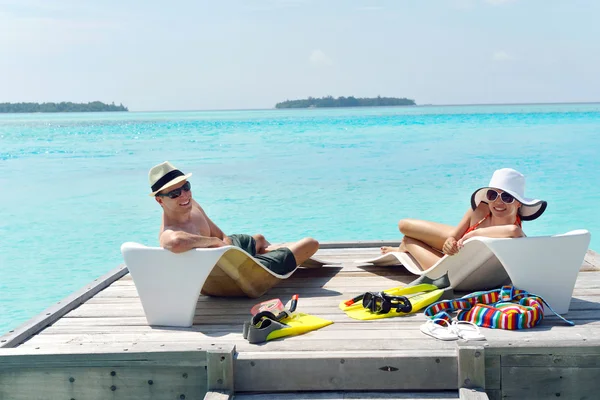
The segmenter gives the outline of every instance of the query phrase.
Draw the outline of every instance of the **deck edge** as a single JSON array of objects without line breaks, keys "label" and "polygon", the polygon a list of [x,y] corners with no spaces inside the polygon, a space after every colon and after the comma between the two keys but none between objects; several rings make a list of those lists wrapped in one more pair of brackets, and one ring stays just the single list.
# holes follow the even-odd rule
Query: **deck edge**
[{"label": "deck edge", "polygon": [[399,246],[401,240],[373,240],[371,241],[350,241],[336,242],[338,241],[330,242],[319,242],[319,249],[328,249],[351,248],[371,248],[385,246]]},{"label": "deck edge", "polygon": [[36,334],[47,326],[53,323],[116,281],[128,273],[127,267],[123,264],[103,275],[50,307],[46,309],[37,315],[0,337],[0,348],[13,348]]}]

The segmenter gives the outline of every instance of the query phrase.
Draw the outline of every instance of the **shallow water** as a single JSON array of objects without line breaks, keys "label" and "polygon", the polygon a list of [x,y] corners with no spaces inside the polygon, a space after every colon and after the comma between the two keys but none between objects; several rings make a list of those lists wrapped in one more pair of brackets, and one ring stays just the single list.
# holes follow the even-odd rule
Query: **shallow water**
[{"label": "shallow water", "polygon": [[118,247],[127,240],[156,246],[161,209],[149,195],[147,174],[150,167],[167,159],[186,172],[192,172],[192,193],[215,222],[227,233],[263,233],[272,242],[292,240],[310,235],[322,241],[398,239],[397,220],[408,217],[428,219],[455,225],[469,206],[471,192],[487,184],[495,168],[513,167],[527,175],[527,196],[545,199],[550,205],[541,219],[523,225],[527,235],[553,234],[583,228],[593,233],[591,248],[600,251],[600,216],[594,208],[600,203],[600,104],[580,105],[546,105],[422,107],[198,112],[0,115],[0,184],[2,188],[0,230],[0,333],[14,327],[123,262]]}]

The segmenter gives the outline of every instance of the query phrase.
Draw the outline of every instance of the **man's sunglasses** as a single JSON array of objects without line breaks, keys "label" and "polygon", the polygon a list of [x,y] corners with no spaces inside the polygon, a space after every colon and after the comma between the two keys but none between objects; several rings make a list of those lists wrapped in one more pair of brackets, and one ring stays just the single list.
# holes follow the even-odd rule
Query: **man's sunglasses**
[{"label": "man's sunglasses", "polygon": [[506,204],[510,204],[514,202],[515,198],[507,192],[499,193],[495,190],[491,189],[488,189],[486,196],[487,200],[491,202],[495,201],[498,197],[499,195],[500,197],[502,202]]},{"label": "man's sunglasses", "polygon": [[155,196],[168,197],[172,199],[178,198],[182,194],[182,190],[187,192],[191,190],[191,184],[188,180],[184,185],[179,188],[173,190],[163,194],[160,193]]}]

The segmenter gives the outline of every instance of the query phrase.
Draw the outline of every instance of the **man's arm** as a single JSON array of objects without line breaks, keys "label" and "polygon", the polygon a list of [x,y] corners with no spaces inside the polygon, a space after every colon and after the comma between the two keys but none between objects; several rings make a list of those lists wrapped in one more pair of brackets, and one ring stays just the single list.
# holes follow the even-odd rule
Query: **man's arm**
[{"label": "man's arm", "polygon": [[226,245],[223,240],[216,237],[208,237],[192,234],[178,230],[174,230],[167,228],[160,234],[160,246],[175,253],[181,253],[196,248],[204,248],[221,247]]}]

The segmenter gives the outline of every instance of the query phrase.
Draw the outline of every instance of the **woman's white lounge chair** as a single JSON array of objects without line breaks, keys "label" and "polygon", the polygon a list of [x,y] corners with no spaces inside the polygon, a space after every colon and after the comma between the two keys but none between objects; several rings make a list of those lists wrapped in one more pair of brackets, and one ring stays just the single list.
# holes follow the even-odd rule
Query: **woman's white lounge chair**
[{"label": "woman's white lounge chair", "polygon": [[455,256],[445,256],[427,271],[423,271],[415,260],[407,253],[396,252],[388,253],[374,259],[358,261],[360,263],[370,263],[381,266],[402,265],[413,274],[427,277],[434,280],[447,274],[451,286],[457,291],[474,291],[498,288],[509,280],[516,287],[541,296],[558,313],[564,313],[568,311],[577,276],[590,242],[590,233],[586,230],[576,230],[564,234],[552,236],[529,237],[513,239],[481,237],[477,236],[465,241],[465,247]]},{"label": "woman's white lounge chair", "polygon": [[[232,246],[204,249],[195,249],[182,253],[176,254],[159,247],[149,247],[128,241],[121,246],[122,255],[135,284],[149,325],[158,325],[188,327],[192,325],[197,302],[200,294],[219,296],[245,296],[253,298],[259,297],[282,280],[292,275],[295,269],[284,275],[275,274],[258,262],[242,249]],[[331,264],[313,257],[307,261],[306,268],[315,268],[327,264]]]}]

